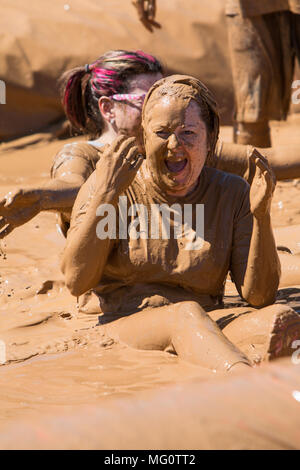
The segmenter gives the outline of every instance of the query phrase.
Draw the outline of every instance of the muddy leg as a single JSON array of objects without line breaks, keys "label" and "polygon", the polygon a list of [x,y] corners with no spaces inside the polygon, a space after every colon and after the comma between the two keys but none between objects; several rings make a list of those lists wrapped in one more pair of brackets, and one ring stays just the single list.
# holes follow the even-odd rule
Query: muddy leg
[{"label": "muddy leg", "polygon": [[246,145],[250,144],[254,146],[264,148],[271,147],[271,134],[268,120],[260,122],[252,123],[240,122],[236,122],[234,126],[234,143]]},{"label": "muddy leg", "polygon": [[254,363],[272,360],[281,357],[291,356],[294,352],[293,343],[296,340],[300,340],[300,315],[291,308],[287,306],[279,304],[275,304],[261,309],[244,308],[238,309],[233,308],[223,310],[223,317],[221,310],[211,312],[210,316],[217,322],[225,336],[249,358]]},{"label": "muddy leg", "polygon": [[138,349],[168,350],[172,349],[181,359],[213,370],[226,372],[236,364],[250,365],[247,357],[243,354],[224,336],[219,328],[196,302],[188,301],[143,311],[113,322],[107,325],[107,333],[116,340]]},{"label": "muddy leg", "polygon": [[263,155],[267,157],[268,161],[272,168],[278,180],[300,178],[300,140],[298,144],[294,144],[278,146],[268,149],[261,149]]},{"label": "muddy leg", "polygon": [[279,257],[281,265],[281,270],[282,272],[280,282],[280,287],[286,287],[291,286],[300,285],[300,254],[285,253],[282,251],[279,252]]}]

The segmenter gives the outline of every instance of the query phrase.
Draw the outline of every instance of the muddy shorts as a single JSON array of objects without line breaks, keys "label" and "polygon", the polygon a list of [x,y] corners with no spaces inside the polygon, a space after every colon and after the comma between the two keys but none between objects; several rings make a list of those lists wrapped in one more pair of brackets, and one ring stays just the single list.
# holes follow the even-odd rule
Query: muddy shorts
[{"label": "muddy shorts", "polygon": [[227,17],[229,36],[229,42],[236,103],[236,118],[237,122],[253,123],[271,120],[278,120],[285,119],[289,110],[294,72],[295,57],[300,61],[300,15],[286,11],[276,12],[276,13],[247,17],[236,15]]}]

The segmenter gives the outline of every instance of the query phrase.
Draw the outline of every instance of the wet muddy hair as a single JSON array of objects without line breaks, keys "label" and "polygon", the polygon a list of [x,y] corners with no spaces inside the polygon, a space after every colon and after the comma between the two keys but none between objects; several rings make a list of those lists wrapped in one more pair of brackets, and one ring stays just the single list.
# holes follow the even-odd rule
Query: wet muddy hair
[{"label": "wet muddy hair", "polygon": [[103,96],[110,96],[114,94],[124,93],[128,93],[130,84],[130,79],[136,75],[146,73],[163,73],[162,64],[154,57],[141,51],[114,50],[106,53],[100,57],[93,63],[66,71],[59,79],[59,85],[62,104],[66,115],[74,130],[81,133],[88,134],[93,137],[101,135],[103,128],[103,120],[99,109],[98,100]]},{"label": "wet muddy hair", "polygon": [[185,75],[172,75],[159,80],[151,87],[146,96],[144,103],[142,115],[143,124],[145,121],[145,115],[148,102],[153,95],[159,99],[164,96],[178,96],[178,91],[180,91],[180,97],[188,102],[192,99],[196,101],[200,109],[200,115],[206,126],[208,138],[209,149],[206,161],[206,165],[210,165],[213,160],[219,133],[219,116],[217,103],[212,93],[199,79]]}]

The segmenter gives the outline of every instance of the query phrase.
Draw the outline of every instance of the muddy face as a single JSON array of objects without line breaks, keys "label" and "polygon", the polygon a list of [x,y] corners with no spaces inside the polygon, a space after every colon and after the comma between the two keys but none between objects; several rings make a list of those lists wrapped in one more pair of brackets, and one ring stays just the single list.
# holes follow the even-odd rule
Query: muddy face
[{"label": "muddy face", "polygon": [[165,96],[158,99],[150,99],[145,110],[144,135],[148,169],[151,173],[155,183],[164,191],[171,195],[184,196],[194,190],[207,156],[207,133],[206,126],[200,115],[200,108],[194,100],[185,100],[179,97]]}]

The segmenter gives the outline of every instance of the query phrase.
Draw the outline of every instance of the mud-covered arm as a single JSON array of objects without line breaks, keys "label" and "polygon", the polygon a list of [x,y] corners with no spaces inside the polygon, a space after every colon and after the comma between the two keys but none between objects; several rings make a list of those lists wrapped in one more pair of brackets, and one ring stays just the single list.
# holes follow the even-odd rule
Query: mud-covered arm
[{"label": "mud-covered arm", "polygon": [[84,142],[77,142],[65,145],[61,151],[56,155],[51,170],[52,183],[46,187],[49,191],[43,201],[43,210],[64,209],[68,208],[71,211],[75,200],[79,190],[82,185],[88,178],[96,168],[96,163],[100,157],[99,152],[92,146]]},{"label": "mud-covered arm", "polygon": [[91,162],[82,155],[76,155],[76,145],[66,145],[56,156],[51,172],[52,177],[39,186],[33,186],[25,188],[19,188],[6,194],[0,202],[0,238],[4,238],[16,228],[28,222],[41,211],[51,210],[58,211],[71,211],[78,192],[82,184],[86,180],[93,170]]},{"label": "mud-covered arm", "polygon": [[293,144],[282,146],[278,146],[270,148],[257,148],[247,145],[219,142],[218,143],[215,154],[210,165],[220,170],[239,175],[245,179],[251,184],[255,173],[255,166],[252,157],[254,155],[262,160],[266,164],[268,164],[274,173],[277,180],[283,180],[287,179],[300,178],[300,156],[299,145]]},{"label": "mud-covered arm", "polygon": [[258,158],[266,165],[270,164],[263,154],[257,149],[252,146],[232,143],[226,143],[219,141],[216,147],[216,151],[211,163],[211,166],[223,171],[241,176],[250,184],[252,183],[256,170],[255,159]]},{"label": "mud-covered arm", "polygon": [[71,211],[79,190],[82,185],[88,178],[90,176],[94,169],[92,162],[80,151],[76,152],[76,148],[71,150],[65,151],[57,156],[51,171],[51,175],[52,179],[43,185],[41,200],[41,210],[69,210]]},{"label": "mud-covered arm", "polygon": [[256,173],[250,191],[245,193],[243,199],[241,208],[236,218],[235,222],[233,238],[233,244],[230,270],[237,289],[241,296],[250,304],[255,307],[262,307],[273,303],[275,300],[280,278],[280,265],[271,224],[270,211],[270,204],[275,185],[273,177],[263,165],[261,161],[257,158],[256,163]]},{"label": "mud-covered arm", "polygon": [[300,146],[296,143],[291,143],[293,144],[279,146],[263,149],[259,149],[261,153],[265,155],[270,165],[276,176],[277,180],[293,179],[300,178]]},{"label": "mud-covered arm", "polygon": [[133,180],[143,160],[142,156],[138,155],[138,149],[135,143],[135,139],[121,136],[104,152],[101,158],[101,165],[97,164],[96,169],[79,191],[72,213],[71,224],[67,237],[67,241],[62,261],[62,270],[65,276],[66,283],[72,294],[78,296],[97,285],[100,281],[110,252],[116,240],[116,233],[105,234],[99,233],[98,226],[106,217],[110,217],[110,223],[114,225],[116,221],[116,210],[119,196],[126,190]]},{"label": "mud-covered arm", "polygon": [[66,283],[72,294],[78,296],[95,286],[100,281],[103,270],[112,247],[112,241],[108,238],[100,240],[97,236],[97,225],[100,219],[96,214],[98,207],[102,204],[110,204],[115,211],[117,196],[114,192],[108,192],[102,191],[96,177],[95,171],[82,186],[79,192],[73,207],[70,228],[68,231],[67,242],[62,261],[62,270],[65,275]]}]

